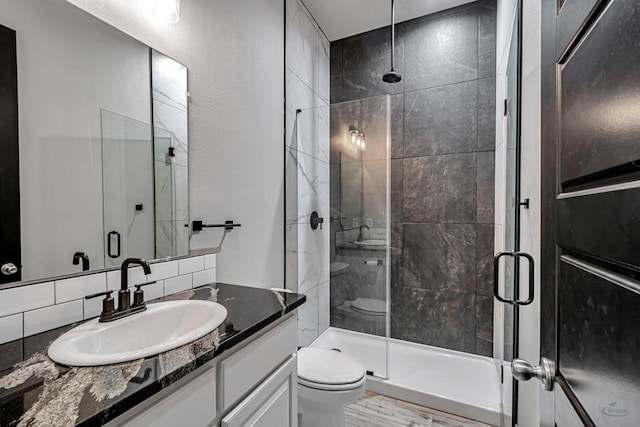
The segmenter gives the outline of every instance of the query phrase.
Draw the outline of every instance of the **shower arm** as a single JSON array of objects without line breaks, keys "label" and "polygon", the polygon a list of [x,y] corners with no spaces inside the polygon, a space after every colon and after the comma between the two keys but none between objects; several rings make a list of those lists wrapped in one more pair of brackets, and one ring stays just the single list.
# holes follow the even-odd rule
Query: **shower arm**
[{"label": "shower arm", "polygon": [[395,13],[394,0],[391,0],[391,72],[395,71]]}]

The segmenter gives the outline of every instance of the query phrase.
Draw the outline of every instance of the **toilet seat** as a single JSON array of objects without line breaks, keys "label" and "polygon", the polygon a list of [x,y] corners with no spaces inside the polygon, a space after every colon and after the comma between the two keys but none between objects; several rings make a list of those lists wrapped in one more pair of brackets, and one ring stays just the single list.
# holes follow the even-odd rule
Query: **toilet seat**
[{"label": "toilet seat", "polygon": [[365,374],[365,369],[359,364],[348,357],[334,350],[322,348],[312,348],[306,347],[300,349],[298,353],[298,383],[303,386],[319,390],[330,391],[341,391],[357,389],[363,385],[366,379]]}]

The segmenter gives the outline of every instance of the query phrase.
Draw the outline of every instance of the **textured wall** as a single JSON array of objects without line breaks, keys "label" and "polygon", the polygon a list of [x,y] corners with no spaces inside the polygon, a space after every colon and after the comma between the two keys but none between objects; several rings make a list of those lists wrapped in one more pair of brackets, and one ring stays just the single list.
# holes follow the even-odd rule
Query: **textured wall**
[{"label": "textured wall", "polygon": [[390,59],[390,31],[388,27],[331,43],[331,104],[391,93],[392,113],[391,177],[392,181],[392,243],[396,250],[392,264],[391,337],[468,352],[491,355],[493,334],[492,264],[494,225],[495,76],[495,55],[496,11],[495,0],[481,1],[403,23],[396,27],[396,68],[403,76],[402,83],[391,85],[382,82],[381,77],[388,70]]},{"label": "textured wall", "polygon": [[[284,80],[284,5],[282,0],[251,0],[239,2],[216,0],[182,0],[181,5],[181,21],[175,25],[153,22],[145,5],[145,0],[67,0],[187,66],[189,70],[189,85],[190,209],[191,218],[214,222],[229,219],[242,223],[242,227],[229,234],[219,255],[219,281],[265,287],[284,285],[284,204],[283,183],[284,158],[282,145],[284,124],[283,108]],[[218,245],[222,231],[208,230],[191,239],[191,249],[209,248]]]}]

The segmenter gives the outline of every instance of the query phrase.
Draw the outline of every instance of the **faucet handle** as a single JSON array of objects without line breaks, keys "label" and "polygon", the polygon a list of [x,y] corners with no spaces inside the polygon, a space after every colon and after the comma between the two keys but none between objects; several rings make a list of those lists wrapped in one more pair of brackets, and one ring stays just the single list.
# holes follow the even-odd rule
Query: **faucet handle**
[{"label": "faucet handle", "polygon": [[145,305],[144,298],[144,293],[142,289],[140,288],[157,283],[156,281],[151,281],[144,283],[135,285],[134,299],[133,306],[131,307],[136,307]]},{"label": "faucet handle", "polygon": [[114,292],[112,290],[101,292],[85,296],[87,300],[103,296],[105,296],[102,306],[102,311],[100,315],[100,321],[105,321],[111,317],[112,317],[115,312],[115,303],[113,297],[110,295]]}]

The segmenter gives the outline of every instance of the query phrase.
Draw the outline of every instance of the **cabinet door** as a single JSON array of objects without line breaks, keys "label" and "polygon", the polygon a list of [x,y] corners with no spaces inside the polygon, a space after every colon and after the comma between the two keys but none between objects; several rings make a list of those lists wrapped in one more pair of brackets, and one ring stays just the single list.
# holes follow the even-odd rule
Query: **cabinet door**
[{"label": "cabinet door", "polygon": [[279,368],[226,416],[221,423],[221,427],[239,427],[243,426],[262,427],[297,427],[297,356],[293,356]]},{"label": "cabinet door", "polygon": [[173,427],[182,425],[192,427],[204,427],[210,425],[216,419],[215,402],[215,393],[216,385],[215,368],[211,367],[200,373],[194,378],[186,378],[182,384],[175,384],[169,388],[170,392],[166,395],[156,400],[152,399],[146,406],[142,404],[110,423],[110,427],[120,426],[129,427]]}]

